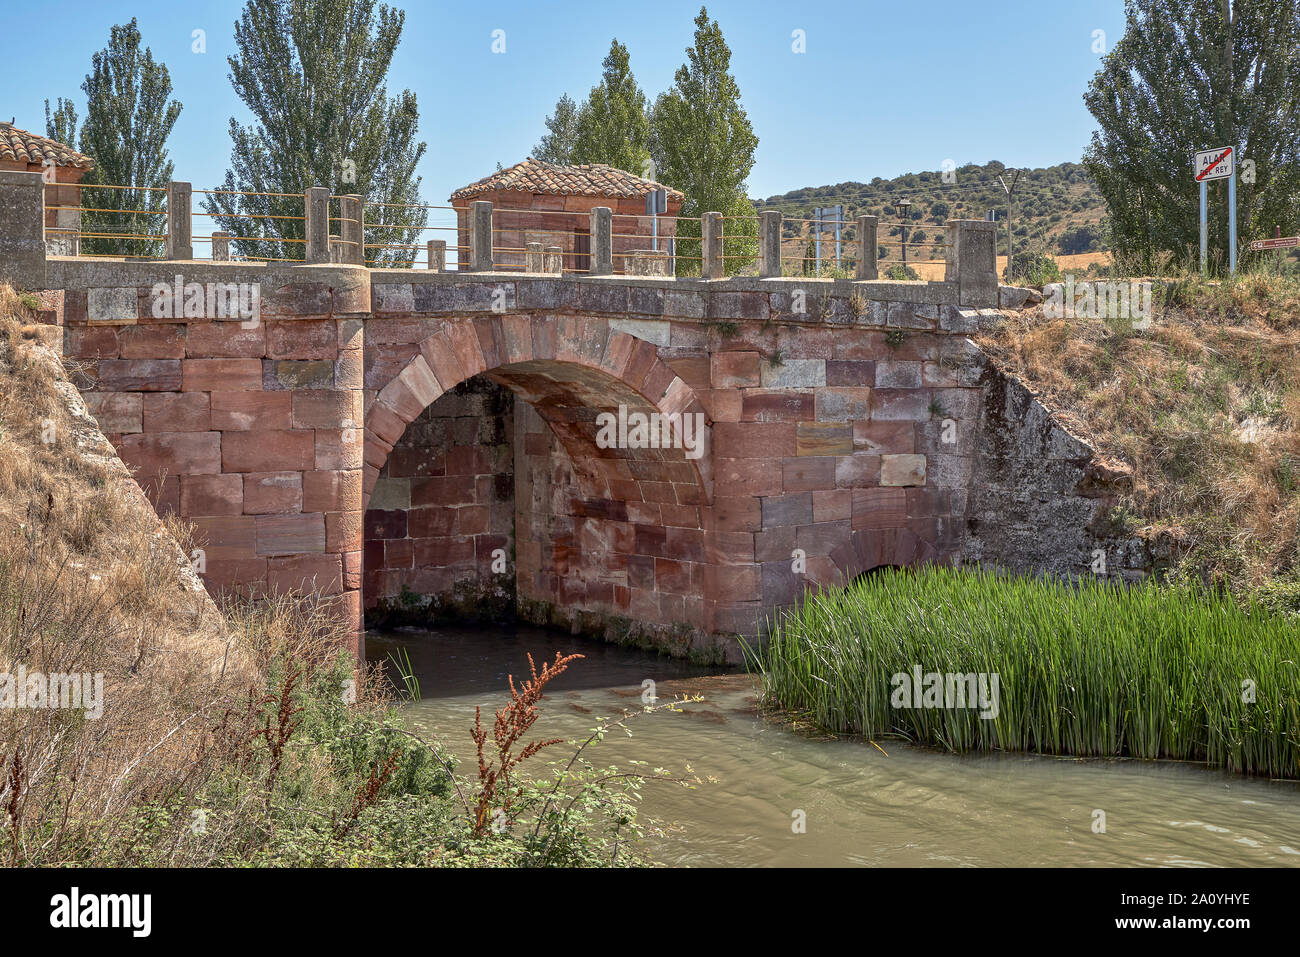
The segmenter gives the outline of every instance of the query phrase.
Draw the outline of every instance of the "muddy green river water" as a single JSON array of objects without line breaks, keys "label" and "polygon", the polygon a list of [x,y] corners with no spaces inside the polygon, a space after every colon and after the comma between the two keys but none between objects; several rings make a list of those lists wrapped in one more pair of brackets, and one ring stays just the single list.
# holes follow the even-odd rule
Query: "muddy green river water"
[{"label": "muddy green river water", "polygon": [[[632,721],[633,737],[611,734],[588,755],[600,765],[641,761],[705,779],[694,791],[657,782],[646,786],[641,814],[660,823],[645,847],[659,863],[689,866],[1300,866],[1300,785],[1239,777],[1184,764],[1070,760],[1018,755],[960,757],[881,740],[883,751],[861,740],[831,740],[804,734],[758,716],[753,681],[743,674],[721,675],[656,655],[532,628],[493,625],[367,635],[367,656],[374,661],[404,649],[420,681],[422,700],[405,706],[414,730],[433,734],[464,761],[474,753],[469,733],[476,704],[489,713],[506,700],[506,675],[527,675],[527,652],[540,663],[559,651],[586,655],[547,688],[534,736],[585,738],[598,717],[639,706],[644,680],[653,680],[660,700],[686,694],[704,696],[678,714],[661,711]],[[803,833],[792,826],[802,811]]]}]

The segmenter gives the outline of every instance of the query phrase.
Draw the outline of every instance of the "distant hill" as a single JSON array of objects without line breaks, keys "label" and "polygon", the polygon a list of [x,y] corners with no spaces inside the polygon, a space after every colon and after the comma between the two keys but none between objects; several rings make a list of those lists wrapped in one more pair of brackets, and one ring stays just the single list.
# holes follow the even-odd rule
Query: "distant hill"
[{"label": "distant hill", "polygon": [[[987,210],[995,208],[1000,226],[999,253],[1005,253],[1005,224],[1006,196],[997,179],[1006,167],[995,160],[984,165],[968,164],[956,169],[953,183],[945,183],[940,171],[908,174],[887,180],[876,176],[870,183],[848,182],[818,187],[807,187],[754,202],[759,211],[778,208],[787,220],[811,218],[815,207],[844,204],[848,220],[860,214],[881,216],[880,241],[897,241],[898,227],[886,230],[883,224],[901,221],[896,201],[905,198],[911,201],[909,240],[942,240],[942,223],[949,218],[984,218]],[[1094,252],[1104,249],[1100,225],[1106,205],[1079,163],[1064,163],[1021,173],[1013,198],[1013,230],[1017,251],[1034,248],[1054,256]],[[793,247],[810,235],[810,224],[784,223],[784,246]],[[909,248],[909,259],[940,259],[944,255],[938,245]]]}]

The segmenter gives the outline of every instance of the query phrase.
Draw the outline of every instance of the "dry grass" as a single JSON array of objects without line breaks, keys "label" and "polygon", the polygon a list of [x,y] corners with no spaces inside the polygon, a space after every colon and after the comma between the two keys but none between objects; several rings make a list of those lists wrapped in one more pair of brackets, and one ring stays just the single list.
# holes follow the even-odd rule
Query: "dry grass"
[{"label": "dry grass", "polygon": [[1101,453],[1119,457],[1134,467],[1135,487],[1123,505],[1148,536],[1164,531],[1183,543],[1182,573],[1244,591],[1296,578],[1300,563],[1300,281],[1272,276],[1248,276],[1235,281],[1212,284],[1184,277],[1157,291],[1153,323],[1143,332],[1126,319],[1046,319],[1040,306],[1009,320],[996,332],[981,337],[980,344],[1003,369],[1022,379]]}]

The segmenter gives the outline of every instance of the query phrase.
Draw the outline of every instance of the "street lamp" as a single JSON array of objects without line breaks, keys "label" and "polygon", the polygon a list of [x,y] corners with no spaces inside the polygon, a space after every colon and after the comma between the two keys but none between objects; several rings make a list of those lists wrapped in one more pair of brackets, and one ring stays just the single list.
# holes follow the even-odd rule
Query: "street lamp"
[{"label": "street lamp", "polygon": [[910,213],[911,201],[905,198],[901,198],[896,203],[902,222],[901,230],[902,246],[902,265],[906,270],[907,238],[906,224]]}]

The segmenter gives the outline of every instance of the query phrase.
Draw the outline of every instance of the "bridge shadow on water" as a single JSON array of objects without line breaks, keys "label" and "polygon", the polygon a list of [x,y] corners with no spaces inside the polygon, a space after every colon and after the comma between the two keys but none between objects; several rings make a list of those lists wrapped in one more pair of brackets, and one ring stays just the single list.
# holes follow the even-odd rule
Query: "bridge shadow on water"
[{"label": "bridge shadow on water", "polygon": [[400,672],[389,655],[408,655],[424,699],[507,693],[509,676],[513,674],[517,686],[529,677],[529,653],[539,669],[559,653],[584,655],[548,686],[548,694],[599,688],[640,689],[644,680],[664,681],[733,672],[738,669],[721,666],[700,666],[652,652],[520,623],[482,623],[451,624],[433,630],[407,629],[368,632],[366,638],[367,658],[383,663],[386,675],[400,688]]}]

